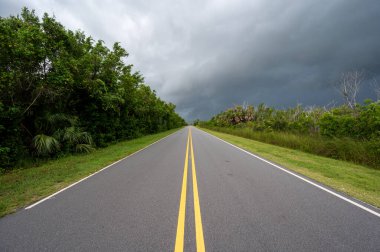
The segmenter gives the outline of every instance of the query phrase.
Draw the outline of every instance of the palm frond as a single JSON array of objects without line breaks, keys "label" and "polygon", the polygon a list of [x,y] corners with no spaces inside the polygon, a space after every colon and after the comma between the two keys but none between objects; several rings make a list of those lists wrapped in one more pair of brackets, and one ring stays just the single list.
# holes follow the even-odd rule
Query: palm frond
[{"label": "palm frond", "polygon": [[77,144],[75,147],[75,152],[80,153],[88,153],[94,150],[94,148],[89,144]]},{"label": "palm frond", "polygon": [[60,145],[59,143],[54,137],[45,135],[43,134],[38,134],[40,135],[36,135],[33,139],[33,147],[36,149],[37,155],[44,155],[53,153],[59,150],[60,149]]},{"label": "palm frond", "polygon": [[87,132],[81,131],[81,129],[76,127],[67,127],[69,128],[65,128],[62,135],[62,139],[67,142],[71,144],[87,144],[92,145],[93,143],[91,135]]},{"label": "palm frond", "polygon": [[92,145],[93,143],[93,141],[91,135],[87,132],[81,132],[79,133],[79,137],[80,143],[82,143]]},{"label": "palm frond", "polygon": [[68,127],[64,129],[63,135],[62,139],[67,142],[71,144],[73,144],[78,143],[79,139],[78,130],[74,127]]}]

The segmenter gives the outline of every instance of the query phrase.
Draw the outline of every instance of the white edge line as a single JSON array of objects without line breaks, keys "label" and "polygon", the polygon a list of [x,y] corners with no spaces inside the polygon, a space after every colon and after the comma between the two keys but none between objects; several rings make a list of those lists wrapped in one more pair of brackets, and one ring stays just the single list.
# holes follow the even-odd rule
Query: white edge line
[{"label": "white edge line", "polygon": [[137,151],[132,153],[129,155],[95,172],[91,174],[86,177],[79,180],[80,181],[75,182],[64,188],[40,200],[36,202],[31,205],[24,208],[26,210],[30,209],[39,204],[49,199],[66,190],[87,179],[118,163],[140,152],[157,143],[161,141],[178,132],[180,130],[178,130],[174,132],[165,137],[160,139]]},{"label": "white edge line", "polygon": [[271,162],[256,155],[239,147],[224,140],[201,129],[200,128],[201,131],[214,137],[225,143],[234,147],[258,159],[275,167],[283,171],[300,179],[318,188],[335,196],[362,209],[378,217],[380,217],[380,213],[379,213],[364,206],[341,195],[330,190],[307,179],[296,174]]}]

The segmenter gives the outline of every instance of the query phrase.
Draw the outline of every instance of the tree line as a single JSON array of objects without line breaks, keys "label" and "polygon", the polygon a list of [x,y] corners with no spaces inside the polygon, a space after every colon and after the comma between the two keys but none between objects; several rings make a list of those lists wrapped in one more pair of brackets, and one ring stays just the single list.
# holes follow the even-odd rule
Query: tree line
[{"label": "tree line", "polygon": [[336,106],[328,108],[324,107],[304,107],[300,105],[286,109],[278,109],[261,104],[255,107],[251,105],[239,105],[222,112],[214,116],[208,121],[201,122],[197,120],[195,124],[200,126],[219,131],[286,147],[300,150],[328,157],[350,161],[376,168],[380,168],[380,101],[365,100],[364,104],[353,103],[351,98],[350,102],[340,106]]},{"label": "tree line", "polygon": [[214,116],[207,123],[211,125],[225,127],[248,127],[256,131],[276,131],[289,132],[299,134],[318,135],[332,138],[336,137],[340,138],[345,137],[361,140],[380,140],[380,102],[374,102],[369,100],[362,104],[356,104],[354,110],[345,105],[330,108],[322,107],[303,107],[300,105],[286,109],[277,109],[261,104],[256,107],[249,105],[239,105],[229,109]]},{"label": "tree line", "polygon": [[20,16],[0,17],[0,140],[0,169],[11,169],[20,160],[38,157],[54,157],[68,153],[87,152],[98,146],[102,147],[112,142],[167,130],[185,125],[185,121],[175,111],[175,105],[161,100],[151,88],[144,83],[143,76],[138,72],[132,71],[132,66],[123,63],[129,53],[118,43],[114,43],[112,49],[106,47],[103,41],[96,41],[82,32],[68,30],[54,18],[45,13],[41,19],[33,11],[23,8]]}]

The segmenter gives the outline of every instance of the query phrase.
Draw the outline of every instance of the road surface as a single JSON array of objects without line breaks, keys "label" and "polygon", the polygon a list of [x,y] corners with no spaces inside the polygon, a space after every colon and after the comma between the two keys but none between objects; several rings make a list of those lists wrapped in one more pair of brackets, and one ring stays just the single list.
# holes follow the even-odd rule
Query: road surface
[{"label": "road surface", "polygon": [[380,217],[378,210],[352,199],[341,198],[234,147],[194,127],[187,127],[67,189],[42,202],[0,219],[0,251],[205,251],[380,251]]}]

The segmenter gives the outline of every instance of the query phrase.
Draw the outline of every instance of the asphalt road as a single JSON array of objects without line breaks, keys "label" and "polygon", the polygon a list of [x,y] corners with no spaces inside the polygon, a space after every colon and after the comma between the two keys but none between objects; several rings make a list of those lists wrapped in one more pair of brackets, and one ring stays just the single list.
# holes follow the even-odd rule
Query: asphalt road
[{"label": "asphalt road", "polygon": [[204,246],[206,251],[380,251],[380,217],[370,210],[380,212],[362,203],[358,203],[369,211],[359,207],[254,157],[198,129],[191,127],[191,137],[187,127],[136,154],[36,205],[0,219],[0,251],[175,251],[202,251]]}]

